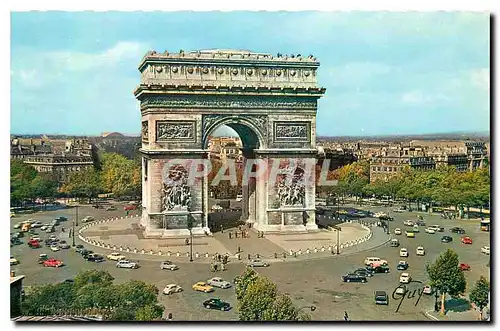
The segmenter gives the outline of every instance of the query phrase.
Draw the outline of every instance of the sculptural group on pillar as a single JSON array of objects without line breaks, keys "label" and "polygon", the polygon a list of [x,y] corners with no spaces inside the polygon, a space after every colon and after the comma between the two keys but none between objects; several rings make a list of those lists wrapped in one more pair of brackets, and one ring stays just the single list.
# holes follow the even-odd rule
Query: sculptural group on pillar
[{"label": "sculptural group on pillar", "polygon": [[282,176],[278,179],[277,188],[277,196],[280,202],[280,206],[303,206],[305,201],[305,192],[304,173],[302,169],[298,168],[293,175],[292,180],[287,181],[286,176]]},{"label": "sculptural group on pillar", "polygon": [[177,167],[170,170],[168,177],[164,181],[162,188],[162,211],[183,210],[187,210],[191,201],[191,192],[190,188],[187,184],[187,171],[182,167]]}]

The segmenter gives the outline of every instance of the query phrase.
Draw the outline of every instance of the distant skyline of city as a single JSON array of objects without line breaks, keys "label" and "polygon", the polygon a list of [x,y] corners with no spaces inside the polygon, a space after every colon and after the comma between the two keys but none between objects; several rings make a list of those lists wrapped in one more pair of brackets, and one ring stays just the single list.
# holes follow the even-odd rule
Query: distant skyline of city
[{"label": "distant skyline of city", "polygon": [[[139,83],[140,77],[137,66],[146,52],[152,49],[160,52],[217,48],[245,49],[274,54],[314,54],[321,63],[318,75],[319,83],[327,89],[326,96],[319,101],[317,120],[317,136],[369,136],[410,135],[459,132],[489,132],[490,121],[489,52],[489,36],[490,18],[487,13],[441,12],[431,13],[343,12],[165,12],[99,13],[28,12],[11,14],[11,132],[17,134],[35,134],[98,135],[106,130],[131,134],[140,132],[140,111],[132,92]],[[232,133],[226,129],[221,129],[222,134]]]}]

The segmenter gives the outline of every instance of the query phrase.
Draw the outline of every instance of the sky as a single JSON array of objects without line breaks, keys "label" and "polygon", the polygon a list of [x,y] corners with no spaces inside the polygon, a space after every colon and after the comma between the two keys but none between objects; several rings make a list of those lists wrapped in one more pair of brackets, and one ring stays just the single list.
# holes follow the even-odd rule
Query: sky
[{"label": "sky", "polygon": [[313,54],[320,62],[318,76],[319,84],[327,89],[324,97],[319,100],[317,116],[317,134],[325,136],[347,136],[439,133],[463,131],[489,131],[490,123],[490,17],[484,13],[448,12],[423,13],[359,12],[211,12],[12,12],[11,20],[11,134],[45,133],[50,134],[98,135],[103,132],[117,131],[128,134],[139,134],[141,125],[139,106],[132,93],[141,80],[137,65],[148,50],[176,52],[181,49],[186,51],[202,49],[243,49],[270,54]]}]

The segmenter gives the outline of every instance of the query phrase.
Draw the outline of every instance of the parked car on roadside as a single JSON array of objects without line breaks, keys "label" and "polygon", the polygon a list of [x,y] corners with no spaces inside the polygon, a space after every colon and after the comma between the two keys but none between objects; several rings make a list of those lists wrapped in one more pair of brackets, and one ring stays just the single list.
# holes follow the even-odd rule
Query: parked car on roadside
[{"label": "parked car on roadside", "polygon": [[19,261],[11,255],[10,258],[10,266],[19,264]]},{"label": "parked car on roadside", "polygon": [[481,249],[481,253],[488,255],[490,255],[490,246],[482,246]]}]

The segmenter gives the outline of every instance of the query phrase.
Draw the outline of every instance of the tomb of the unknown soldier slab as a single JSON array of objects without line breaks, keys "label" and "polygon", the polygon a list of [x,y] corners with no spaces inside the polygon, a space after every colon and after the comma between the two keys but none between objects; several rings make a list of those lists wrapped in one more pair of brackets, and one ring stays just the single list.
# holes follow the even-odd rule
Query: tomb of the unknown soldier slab
[{"label": "tomb of the unknown soldier slab", "polygon": [[[237,132],[243,142],[243,154],[246,159],[267,162],[274,160],[297,160],[293,173],[293,179],[289,181],[278,179],[275,184],[262,177],[251,178],[243,185],[242,218],[256,229],[267,233],[304,232],[318,231],[315,221],[315,185],[307,185],[301,178],[315,172],[307,166],[316,163],[316,116],[318,99],[324,95],[325,89],[317,85],[318,60],[311,56],[279,56],[235,50],[209,50],[205,51],[170,53],[148,52],[140,63],[141,81],[134,93],[140,104],[142,123],[142,196],[143,206],[141,223],[145,230],[145,235],[152,237],[172,237],[189,235],[191,228],[193,235],[204,235],[210,232],[208,221],[208,181],[205,177],[192,182],[188,177],[191,165],[208,159],[207,147],[209,138],[217,128],[225,124]],[[255,163],[248,168],[250,172],[257,172]],[[181,164],[171,165],[172,160],[182,160]]]}]

